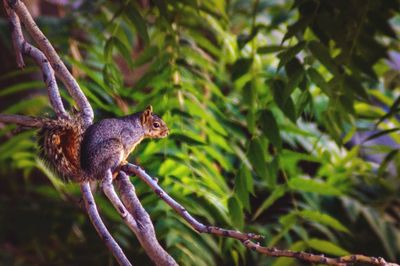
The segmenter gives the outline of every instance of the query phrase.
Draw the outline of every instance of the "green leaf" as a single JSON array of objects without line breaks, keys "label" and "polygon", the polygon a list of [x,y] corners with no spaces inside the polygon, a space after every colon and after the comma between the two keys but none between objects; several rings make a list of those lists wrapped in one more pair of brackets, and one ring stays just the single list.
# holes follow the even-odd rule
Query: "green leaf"
[{"label": "green leaf", "polygon": [[159,51],[158,47],[154,46],[148,46],[150,47],[146,47],[135,60],[133,63],[133,67],[136,67],[141,66],[151,61],[156,57],[158,56]]},{"label": "green leaf", "polygon": [[256,218],[267,209],[280,198],[285,195],[287,188],[286,190],[286,186],[281,185],[274,188],[272,193],[268,196],[268,198],[264,200],[260,207],[258,208],[253,216],[252,220],[258,219]]},{"label": "green leaf", "polygon": [[351,232],[341,223],[338,220],[327,214],[321,213],[317,211],[309,210],[303,210],[299,212],[298,211],[298,215],[303,218],[318,223],[329,226],[339,231],[349,233]]},{"label": "green leaf", "polygon": [[351,91],[352,91],[362,99],[367,101],[369,100],[369,96],[367,91],[362,85],[360,81],[356,78],[355,77],[346,75],[345,80],[345,88]]},{"label": "green leaf", "polygon": [[297,98],[296,105],[296,118],[300,117],[307,105],[312,102],[312,97],[309,91],[307,90],[306,90],[301,93],[301,95]]},{"label": "green leaf", "polygon": [[270,45],[266,46],[263,46],[258,48],[257,51],[258,54],[266,54],[278,52],[284,50],[282,49],[287,49],[287,47],[275,45]]},{"label": "green leaf", "polygon": [[286,102],[284,106],[281,109],[286,116],[287,117],[294,123],[296,123],[297,118],[296,117],[296,112],[295,107],[293,101],[291,97],[289,97]]},{"label": "green leaf", "polygon": [[254,169],[258,176],[266,180],[268,180],[268,174],[266,161],[265,152],[264,150],[268,147],[263,147],[261,142],[259,138],[255,138],[251,140],[250,141],[247,156],[249,159]]},{"label": "green leaf", "polygon": [[296,34],[298,33],[302,33],[308,26],[310,23],[314,18],[314,16],[303,16],[293,24],[289,26],[288,27],[287,31],[283,38],[282,43],[286,40],[292,37]]},{"label": "green leaf", "polygon": [[7,87],[5,87],[1,88],[0,92],[0,96],[4,96],[27,90],[40,89],[44,89],[45,87],[45,83],[44,85],[43,81],[23,81],[25,82],[20,82]]},{"label": "green leaf", "polygon": [[341,195],[341,193],[338,189],[331,185],[322,181],[318,180],[296,177],[291,179],[290,179],[288,184],[290,188],[297,191],[308,192],[312,192],[324,195],[337,195],[335,196]]},{"label": "green leaf", "polygon": [[123,78],[121,75],[121,73],[112,62],[111,64],[105,64],[103,70],[103,79],[105,84],[114,91],[117,91],[122,88],[123,84]]},{"label": "green leaf", "polygon": [[283,80],[276,78],[266,81],[269,86],[271,90],[275,101],[279,108],[281,108],[284,106],[285,102],[284,96],[282,92],[285,90],[286,84]]},{"label": "green leaf", "polygon": [[272,144],[280,151],[282,148],[282,141],[280,135],[280,131],[277,123],[273,114],[270,110],[266,109],[265,109],[261,111],[261,112],[258,123],[260,124],[263,133]]},{"label": "green leaf", "polygon": [[317,85],[326,95],[330,96],[331,94],[328,84],[323,77],[318,71],[311,67],[307,69],[307,74],[311,81]]},{"label": "green leaf", "polygon": [[304,41],[300,41],[299,43],[294,46],[289,48],[285,51],[282,52],[277,55],[280,60],[278,66],[278,70],[283,66],[285,65],[291,60],[301,51],[304,49],[307,43]]},{"label": "green leaf", "polygon": [[233,65],[231,70],[232,80],[235,80],[239,78],[248,72],[249,72],[251,65],[252,67],[253,59],[251,58],[239,58]]},{"label": "green leaf", "polygon": [[301,82],[303,81],[305,74],[304,67],[296,57],[291,60],[285,65],[285,70],[287,74],[288,78],[288,80],[284,93],[284,99],[286,100],[292,93],[294,89],[298,87]]},{"label": "green leaf", "polygon": [[250,109],[254,109],[256,106],[257,89],[256,86],[253,86],[253,82],[251,80],[244,85],[242,89],[243,103],[249,106]]},{"label": "green leaf", "polygon": [[235,197],[233,196],[229,198],[228,203],[228,207],[231,218],[232,221],[235,227],[239,229],[242,229],[244,224],[244,217],[241,206],[239,200]]},{"label": "green leaf", "polygon": [[320,252],[329,254],[337,256],[343,256],[349,254],[351,254],[350,253],[342,248],[331,242],[324,240],[314,238],[306,241],[307,244],[312,248]]},{"label": "green leaf", "polygon": [[321,43],[317,41],[311,41],[308,45],[309,48],[312,53],[320,62],[322,64],[333,74],[338,75],[339,77],[340,73],[339,69],[334,60],[331,56],[328,49],[327,50],[326,46]]},{"label": "green leaf", "polygon": [[[249,211],[251,210],[250,206],[249,195],[249,191],[247,187],[247,176],[249,173],[248,169],[244,166],[242,164],[242,166],[239,171],[236,175],[235,182],[235,193],[238,199],[239,199],[246,210]],[[248,173],[245,172],[247,171]]]},{"label": "green leaf", "polygon": [[205,145],[204,141],[203,141],[199,138],[195,138],[194,136],[190,136],[187,134],[179,133],[175,133],[175,132],[168,136],[169,139],[176,140],[181,143],[186,143],[190,145]]},{"label": "green leaf", "polygon": [[138,33],[143,40],[146,45],[149,44],[150,39],[147,30],[146,22],[145,20],[140,13],[133,2],[131,2],[127,7],[125,11],[125,13],[126,17],[130,20],[135,27]]}]

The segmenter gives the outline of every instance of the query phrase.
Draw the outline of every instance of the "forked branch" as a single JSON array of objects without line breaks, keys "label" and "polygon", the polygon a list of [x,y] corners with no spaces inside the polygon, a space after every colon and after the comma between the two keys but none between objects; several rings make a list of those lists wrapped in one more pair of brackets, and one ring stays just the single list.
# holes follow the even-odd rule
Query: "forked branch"
[{"label": "forked branch", "polygon": [[[121,173],[118,179],[118,190],[120,191],[124,203],[123,204],[115,191],[112,182],[112,178],[113,178],[111,170],[108,170],[105,177],[101,182],[104,193],[118,212],[125,223],[137,237],[140,243],[149,257],[150,257],[155,264],[161,266],[173,266],[177,264],[173,258],[162,248],[157,239],[149,216],[140,205],[139,201],[135,201],[134,189],[133,185],[128,186],[127,176]],[[127,209],[129,205],[129,209]]]},{"label": "forked branch", "polygon": [[101,238],[105,244],[113,254],[119,264],[124,266],[128,266],[132,265],[126,257],[122,250],[117,243],[113,238],[105,226],[101,219],[96,206],[93,196],[91,192],[89,182],[83,182],[80,186],[87,213],[98,234]]},{"label": "forked branch", "polygon": [[83,119],[86,125],[87,126],[91,125],[93,120],[93,111],[89,102],[79,86],[77,82],[58,55],[51,43],[41,31],[33,19],[24,3],[19,0],[3,0],[8,2],[9,7],[15,11],[28,32],[35,41],[50,63],[56,74],[62,81],[66,87],[69,93],[77,104],[82,113]]},{"label": "forked branch", "polygon": [[65,109],[61,98],[55,77],[53,69],[50,64],[43,52],[38,49],[32,45],[25,41],[22,31],[20,22],[18,17],[14,11],[8,5],[7,0],[3,0],[5,9],[10,21],[10,26],[13,42],[14,49],[16,53],[17,66],[23,67],[24,63],[22,53],[33,58],[35,61],[41,68],[43,79],[46,85],[48,92],[49,99],[54,111],[59,118],[67,118],[68,114]]},{"label": "forked branch", "polygon": [[121,171],[115,180],[117,190],[120,194],[122,201],[128,210],[132,215],[135,219],[138,225],[139,230],[135,233],[141,245],[156,265],[166,265],[170,266],[177,265],[175,261],[163,248],[158,241],[155,232],[154,227],[149,215],[143,207],[135,193],[135,189],[128,177],[125,173]]},{"label": "forked branch", "polygon": [[[3,0],[5,10],[9,19],[12,38],[18,67],[24,67],[23,54],[31,56],[41,68],[44,81],[46,85],[50,102],[58,118],[67,118],[68,114],[63,105],[52,67],[56,67],[58,76],[62,78],[69,92],[77,103],[82,112],[87,126],[92,123],[93,115],[93,111],[88,101],[75,80],[60,59],[48,40],[39,29],[33,20],[23,3],[19,1],[13,1]],[[87,212],[92,223],[101,238],[119,263],[121,265],[129,266],[131,264],[117,243],[108,231],[100,217],[96,206],[88,183],[81,183],[81,189]],[[43,119],[25,116],[0,114],[0,122],[5,123],[12,123],[24,126],[38,128],[43,127]],[[41,47],[42,51],[33,46],[25,41],[22,30],[19,18],[9,4],[19,10],[19,15],[23,20],[28,31]]]},{"label": "forked branch", "polygon": [[202,224],[189,214],[186,209],[165,192],[157,183],[157,179],[153,178],[138,166],[131,164],[126,164],[120,169],[129,174],[134,174],[144,181],[156,194],[179,214],[196,230],[201,233],[206,233],[236,239],[241,241],[243,245],[252,250],[269,256],[280,257],[289,257],[312,263],[331,265],[343,266],[357,262],[375,265],[399,266],[398,264],[386,262],[383,258],[370,257],[362,255],[351,255],[335,258],[331,258],[320,255],[303,252],[299,252],[288,250],[282,250],[260,246],[260,244],[254,241],[262,238],[262,236],[251,233],[243,233],[238,231],[230,230]]}]

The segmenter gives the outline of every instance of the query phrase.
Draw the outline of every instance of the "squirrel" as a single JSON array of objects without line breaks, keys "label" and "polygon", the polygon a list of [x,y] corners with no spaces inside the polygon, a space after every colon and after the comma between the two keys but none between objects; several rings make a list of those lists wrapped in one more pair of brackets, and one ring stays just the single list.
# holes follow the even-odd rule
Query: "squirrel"
[{"label": "squirrel", "polygon": [[77,115],[72,115],[70,119],[41,119],[41,128],[38,134],[38,142],[41,149],[41,157],[50,164],[57,174],[68,180],[77,182],[101,180],[105,172],[109,169],[113,172],[125,161],[129,155],[144,138],[164,138],[169,134],[169,130],[165,122],[159,117],[153,113],[152,106],[148,106],[144,111],[123,117],[104,119],[97,122],[85,128],[82,119]]}]

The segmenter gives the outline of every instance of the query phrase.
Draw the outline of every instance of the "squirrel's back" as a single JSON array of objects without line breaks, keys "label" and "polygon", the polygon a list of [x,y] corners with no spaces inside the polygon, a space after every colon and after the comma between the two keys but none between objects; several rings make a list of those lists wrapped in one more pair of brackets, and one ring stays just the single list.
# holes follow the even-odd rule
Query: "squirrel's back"
[{"label": "squirrel's back", "polygon": [[78,181],[82,181],[85,177],[80,168],[80,144],[82,140],[84,131],[83,123],[80,117],[76,115],[69,119],[49,119],[43,120],[44,124],[38,134],[38,142],[41,149],[41,157],[48,162],[56,173],[60,176],[68,180]]}]

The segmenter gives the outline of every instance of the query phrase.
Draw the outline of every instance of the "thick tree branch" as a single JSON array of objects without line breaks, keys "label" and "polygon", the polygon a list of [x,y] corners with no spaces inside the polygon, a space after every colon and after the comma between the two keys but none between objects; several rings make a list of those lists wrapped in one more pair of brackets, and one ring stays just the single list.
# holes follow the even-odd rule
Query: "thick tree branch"
[{"label": "thick tree branch", "polygon": [[7,15],[9,19],[9,24],[12,37],[13,45],[15,51],[16,57],[16,61],[19,68],[23,68],[25,65],[20,48],[20,44],[22,43],[23,39],[22,29],[21,29],[19,20],[15,13],[9,6],[7,0],[3,0],[4,7]]},{"label": "thick tree branch", "polygon": [[[3,0],[5,9],[10,21],[14,48],[16,53],[18,67],[23,67],[24,64],[21,52],[32,57],[41,67],[43,78],[46,84],[51,105],[59,118],[68,118],[68,114],[65,110],[62,102],[52,67],[56,67],[58,76],[63,79],[69,92],[77,103],[83,114],[87,127],[92,123],[93,116],[93,112],[91,107],[85,96],[74,79],[58,56],[54,49],[33,21],[24,4],[18,1],[10,3],[17,7],[28,31],[40,46],[43,52],[29,44],[24,39],[18,16],[8,5],[9,1]],[[120,265],[130,266],[131,264],[117,243],[108,231],[100,217],[98,212],[88,183],[81,183],[81,189],[87,212],[92,223],[99,235],[116,259]],[[0,114],[0,122],[7,123],[13,123],[25,126],[38,128],[42,127],[46,119],[17,115],[10,115]]]},{"label": "thick tree branch", "polygon": [[148,175],[144,170],[137,166],[132,164],[127,164],[121,167],[121,170],[127,173],[136,175],[141,179],[163,200],[179,214],[196,230],[201,233],[207,233],[240,240],[247,248],[269,256],[280,257],[289,257],[312,263],[317,263],[321,264],[342,266],[358,262],[359,263],[365,263],[375,265],[384,265],[399,266],[398,264],[386,262],[383,258],[378,258],[361,255],[351,255],[335,258],[330,258],[323,255],[319,255],[303,252],[299,252],[287,250],[281,250],[274,248],[263,247],[252,241],[254,240],[263,238],[259,235],[248,233],[244,233],[237,231],[210,226],[205,225],[199,222],[188,213],[183,206],[178,203],[171,197],[158,185],[157,180]]},{"label": "thick tree branch", "polygon": [[9,114],[0,114],[0,123],[5,123],[9,124],[10,123],[28,127],[39,128],[43,127],[43,120],[39,118],[28,116]]},{"label": "thick tree branch", "polygon": [[9,7],[6,0],[4,0],[4,6],[10,22],[14,49],[16,52],[16,57],[17,63],[19,67],[23,67],[24,64],[21,52],[26,55],[32,57],[35,61],[41,68],[43,75],[43,79],[46,85],[48,92],[49,99],[54,111],[59,118],[68,118],[68,114],[65,109],[61,98],[55,77],[54,72],[47,59],[45,55],[38,49],[25,41],[23,35],[20,22],[18,17],[14,11]]},{"label": "thick tree branch", "polygon": [[91,192],[89,182],[83,182],[80,186],[86,209],[87,212],[90,219],[98,234],[109,249],[112,253],[120,265],[127,266],[132,265],[126,257],[122,250],[117,243],[110,234],[102,221],[97,209],[93,196]]},{"label": "thick tree branch", "polygon": [[41,31],[36,24],[31,16],[24,3],[19,0],[8,0],[9,6],[15,11],[29,33],[46,56],[57,75],[62,81],[65,85],[69,93],[77,104],[82,113],[84,121],[87,127],[92,124],[93,118],[93,111],[90,104],[85,96],[81,90],[78,84],[58,55],[57,53],[49,41]]},{"label": "thick tree branch", "polygon": [[136,195],[134,187],[125,173],[121,171],[115,180],[117,189],[120,194],[122,201],[128,210],[132,215],[135,219],[138,225],[139,230],[135,233],[138,239],[145,251],[153,261],[157,265],[167,266],[178,265],[175,261],[163,248],[158,241],[156,237],[154,227],[151,220],[149,215],[143,207],[140,202]]}]

